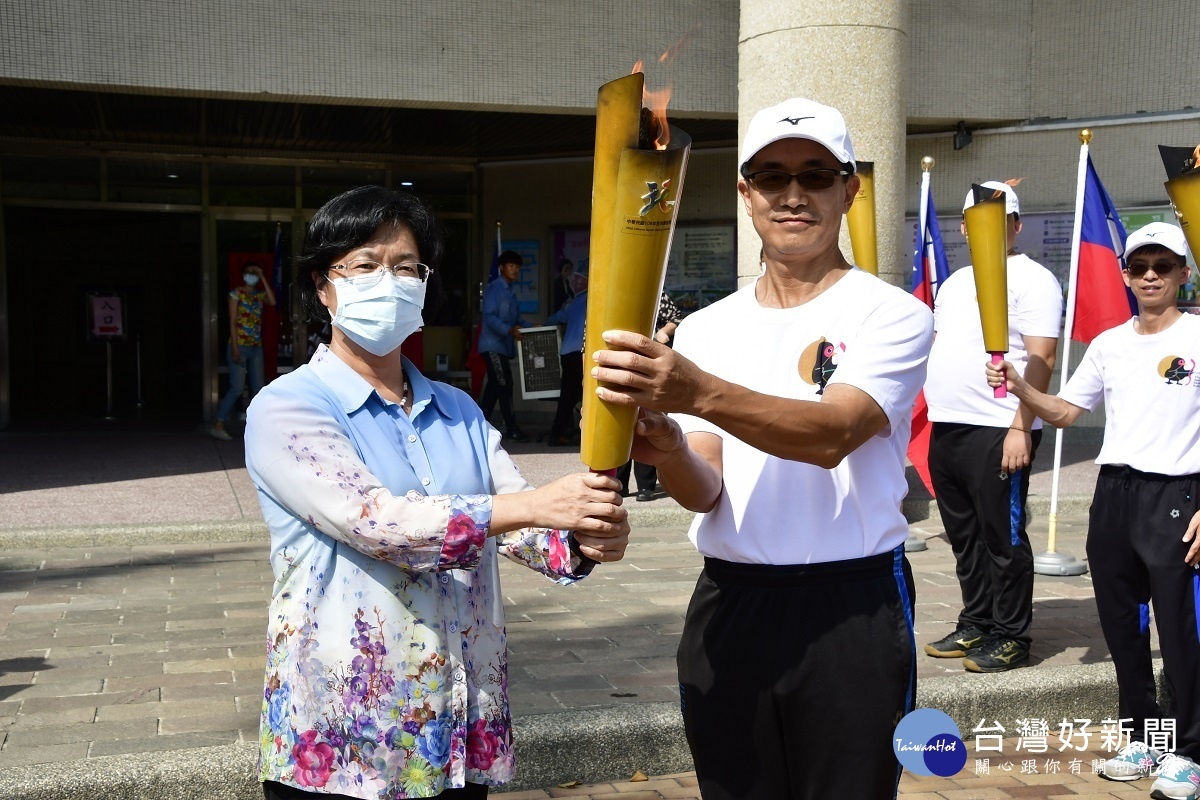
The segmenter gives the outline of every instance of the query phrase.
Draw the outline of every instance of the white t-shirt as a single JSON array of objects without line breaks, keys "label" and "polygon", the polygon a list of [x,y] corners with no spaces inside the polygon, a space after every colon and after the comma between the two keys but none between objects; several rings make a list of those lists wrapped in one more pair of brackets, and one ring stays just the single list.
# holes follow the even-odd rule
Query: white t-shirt
[{"label": "white t-shirt", "polygon": [[[930,353],[927,381],[924,390],[931,421],[1007,428],[1012,424],[1019,402],[1015,395],[997,399],[986,379],[984,366],[988,358],[984,343],[973,270],[968,266],[953,272],[939,289],[935,302],[934,325],[937,335]],[[1028,362],[1023,336],[1058,338],[1062,322],[1063,296],[1060,284],[1051,272],[1025,255],[1019,254],[1007,258],[1009,345],[1006,358],[1023,376]],[[1034,422],[1035,429],[1043,425],[1040,419]]]},{"label": "white t-shirt", "polygon": [[1196,370],[1200,357],[1200,316],[1185,314],[1166,330],[1146,336],[1135,333],[1132,320],[1099,334],[1089,347],[1082,362],[1059,395],[1063,399],[1090,412],[1103,399],[1106,415],[1104,438],[1096,463],[1126,465],[1141,471],[1175,476],[1200,474],[1200,371]]},{"label": "white t-shirt", "polygon": [[675,349],[714,375],[761,393],[817,402],[827,382],[853,385],[870,395],[885,413],[890,424],[831,470],[766,454],[698,417],[675,415],[685,432],[712,432],[723,438],[724,488],[713,511],[697,515],[689,536],[703,555],[741,563],[796,564],[854,559],[891,551],[906,540],[908,528],[899,506],[907,490],[904,468],[914,399],[924,380],[926,360],[932,336],[932,320],[928,309],[911,295],[855,268],[815,299],[788,310],[760,307],[753,284],[687,318],[676,331]]}]

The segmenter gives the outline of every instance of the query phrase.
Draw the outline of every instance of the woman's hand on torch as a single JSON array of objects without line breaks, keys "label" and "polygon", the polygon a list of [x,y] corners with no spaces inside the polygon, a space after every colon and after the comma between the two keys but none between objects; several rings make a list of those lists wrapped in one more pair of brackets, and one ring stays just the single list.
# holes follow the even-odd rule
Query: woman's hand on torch
[{"label": "woman's hand on torch", "polygon": [[706,384],[712,377],[670,348],[643,335],[624,331],[605,331],[602,336],[607,344],[618,349],[597,351],[592,357],[596,364],[591,373],[592,377],[607,385],[596,389],[600,399],[615,405],[636,406],[660,412],[694,412],[697,401],[712,395]]}]

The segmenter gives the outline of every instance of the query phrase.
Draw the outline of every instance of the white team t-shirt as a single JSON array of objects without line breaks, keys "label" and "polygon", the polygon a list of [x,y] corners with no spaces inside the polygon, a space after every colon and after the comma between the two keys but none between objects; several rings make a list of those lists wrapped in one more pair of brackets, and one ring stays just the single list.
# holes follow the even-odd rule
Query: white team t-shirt
[{"label": "white team t-shirt", "polygon": [[[937,333],[929,358],[928,377],[924,389],[930,421],[1006,428],[1011,425],[1019,403],[1015,395],[997,399],[986,379],[984,366],[988,358],[984,345],[974,274],[969,266],[954,272],[940,287],[935,301],[934,326]],[[1058,338],[1061,328],[1063,305],[1062,287],[1051,272],[1025,255],[1017,254],[1007,259],[1009,342],[1006,358],[1023,376],[1028,362],[1023,336]],[[1035,430],[1043,425],[1039,418],[1034,423]]]},{"label": "white team t-shirt", "polygon": [[914,399],[923,382],[933,326],[929,310],[911,295],[855,268],[820,295],[801,306],[785,309],[764,308],[756,301],[754,283],[687,318],[676,331],[675,348],[701,368],[724,379],[764,394],[818,402],[826,384],[845,383],[870,394],[887,416],[890,424],[831,470],[767,455],[701,418],[675,414],[685,433],[710,432],[723,437],[724,487],[713,511],[697,516],[688,534],[702,555],[741,563],[800,564],[860,558],[890,551],[904,542],[909,531],[899,506],[907,490],[904,468]]},{"label": "white team t-shirt", "polygon": [[1102,333],[1093,340],[1082,361],[1059,396],[1070,403],[1090,411],[1103,399],[1106,415],[1104,439],[1096,464],[1126,465],[1141,471],[1175,476],[1200,474],[1200,370],[1200,316],[1185,314],[1164,331],[1146,336],[1135,333],[1132,320]]}]

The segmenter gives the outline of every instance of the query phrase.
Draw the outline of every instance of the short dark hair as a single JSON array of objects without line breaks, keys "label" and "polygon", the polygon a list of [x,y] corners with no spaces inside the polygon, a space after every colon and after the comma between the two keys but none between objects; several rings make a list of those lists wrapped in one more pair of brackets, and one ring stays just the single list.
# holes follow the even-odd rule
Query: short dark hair
[{"label": "short dark hair", "polygon": [[509,264],[514,264],[520,266],[523,264],[523,259],[521,255],[515,251],[511,250],[506,250],[500,254],[497,261],[498,265]]},{"label": "short dark hair", "polygon": [[313,272],[324,275],[338,257],[364,244],[383,226],[406,226],[416,241],[422,262],[435,269],[429,280],[423,316],[426,320],[433,320],[440,306],[442,291],[438,270],[444,251],[442,227],[429,207],[412,193],[368,184],[337,195],[320,208],[308,224],[302,249],[295,262],[303,307],[312,321],[328,322],[330,314],[318,297]]},{"label": "short dark hair", "polygon": [[1138,247],[1134,250],[1123,255],[1123,261],[1127,262],[1135,254],[1145,251],[1147,255],[1152,257],[1163,254],[1166,254],[1174,258],[1179,266],[1187,266],[1187,261],[1186,257],[1180,255],[1168,247],[1153,243],[1149,243]]}]

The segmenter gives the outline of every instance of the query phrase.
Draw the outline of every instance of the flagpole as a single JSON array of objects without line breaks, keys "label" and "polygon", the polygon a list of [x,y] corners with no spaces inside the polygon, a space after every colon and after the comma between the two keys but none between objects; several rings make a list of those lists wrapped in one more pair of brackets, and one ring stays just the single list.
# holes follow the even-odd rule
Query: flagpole
[{"label": "flagpole", "polygon": [[[1065,388],[1070,373],[1070,354],[1078,286],[1078,271],[1081,240],[1089,145],[1092,135],[1088,128],[1078,132],[1081,145],[1077,177],[1077,193],[1074,217],[1064,331],[1059,393]],[[1063,444],[1065,429],[1058,429],[1055,438],[1055,442],[1048,530],[1047,551],[1034,557],[1034,570],[1036,574],[1060,576],[1077,576],[1087,573],[1087,566],[1070,554],[1056,552],[1058,498]]]},{"label": "flagpole", "polygon": [[[918,215],[918,235],[920,242],[920,248],[928,265],[935,265],[932,240],[926,247],[925,238],[928,210],[928,202],[930,191],[930,173],[935,163],[934,157],[926,156],[921,159],[922,176]],[[925,539],[910,530],[904,545],[905,552],[920,552],[929,549]],[[929,278],[927,270],[925,278]]]}]

